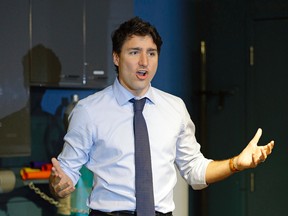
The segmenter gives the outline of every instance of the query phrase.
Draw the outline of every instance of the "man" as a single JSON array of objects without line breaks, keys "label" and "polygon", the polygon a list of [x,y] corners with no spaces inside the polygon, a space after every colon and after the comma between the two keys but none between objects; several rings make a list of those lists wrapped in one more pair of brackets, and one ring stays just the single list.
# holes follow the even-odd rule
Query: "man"
[{"label": "man", "polygon": [[90,216],[105,215],[136,215],[140,215],[137,208],[135,193],[135,162],[138,156],[134,157],[135,153],[133,129],[133,104],[130,99],[139,99],[146,98],[143,114],[145,118],[149,134],[153,183],[155,215],[171,215],[174,209],[173,194],[173,188],[176,183],[176,176],[175,163],[183,178],[195,189],[204,189],[207,185],[226,178],[235,172],[254,167],[265,160],[272,151],[274,145],[273,141],[264,146],[256,146],[261,136],[262,130],[258,129],[257,133],[244,150],[237,156],[227,160],[217,161],[206,159],[202,154],[194,134],[195,130],[194,125],[182,100],[179,98],[152,87],[150,83],[156,73],[162,41],[156,29],[148,23],[136,17],[122,24],[114,33],[112,38],[113,46],[113,59],[118,76],[113,85],[80,101],[74,109],[70,116],[70,123],[62,153],[58,156],[58,160],[52,159],[53,169],[50,179],[51,192],[58,197],[65,197],[71,193],[79,178],[79,170],[84,165],[94,173],[94,182],[93,189],[87,203],[91,211]]}]

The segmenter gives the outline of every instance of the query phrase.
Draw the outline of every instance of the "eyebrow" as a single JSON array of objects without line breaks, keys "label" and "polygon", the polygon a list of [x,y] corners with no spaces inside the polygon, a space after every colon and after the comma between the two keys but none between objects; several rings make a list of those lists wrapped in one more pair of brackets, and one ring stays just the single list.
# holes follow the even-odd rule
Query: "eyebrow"
[{"label": "eyebrow", "polygon": [[[130,51],[133,50],[142,50],[142,48],[138,47],[135,47],[127,49]],[[157,48],[148,48],[148,51],[153,51],[157,52]]]}]

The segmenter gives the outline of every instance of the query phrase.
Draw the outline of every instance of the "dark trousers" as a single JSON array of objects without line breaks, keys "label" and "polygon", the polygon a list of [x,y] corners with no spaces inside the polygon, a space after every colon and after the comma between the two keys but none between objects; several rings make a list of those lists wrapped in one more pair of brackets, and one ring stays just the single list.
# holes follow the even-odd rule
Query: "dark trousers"
[{"label": "dark trousers", "polygon": [[[123,211],[107,212],[103,212],[96,210],[91,210],[89,214],[89,216],[137,216],[137,213],[133,211]],[[156,210],[155,215],[155,216],[173,216],[172,213],[172,212],[165,213],[157,212]],[[153,216],[154,216],[154,215],[150,215]]]}]

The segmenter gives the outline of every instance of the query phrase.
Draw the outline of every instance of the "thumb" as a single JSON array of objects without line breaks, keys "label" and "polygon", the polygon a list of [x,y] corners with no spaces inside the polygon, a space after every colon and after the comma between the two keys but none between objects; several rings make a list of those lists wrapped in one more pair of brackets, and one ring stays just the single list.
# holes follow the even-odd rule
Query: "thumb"
[{"label": "thumb", "polygon": [[53,168],[54,172],[58,173],[62,173],[62,168],[60,167],[60,163],[59,162],[56,158],[52,158],[51,160],[54,170]]},{"label": "thumb", "polygon": [[263,129],[259,128],[258,129],[252,140],[250,142],[252,145],[257,146],[257,144],[259,141],[262,135],[262,130]]}]

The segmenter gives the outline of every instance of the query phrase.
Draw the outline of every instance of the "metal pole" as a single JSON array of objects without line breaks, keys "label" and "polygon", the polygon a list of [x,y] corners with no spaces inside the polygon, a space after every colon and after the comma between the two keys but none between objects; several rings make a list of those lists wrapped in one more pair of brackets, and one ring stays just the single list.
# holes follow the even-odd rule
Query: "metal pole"
[{"label": "metal pole", "polygon": [[[201,41],[201,64],[200,85],[200,142],[202,151],[205,156],[207,153],[207,101],[207,81],[206,60],[206,45],[205,41]],[[206,190],[202,190],[201,193],[201,215],[204,216],[208,216],[207,199],[207,195]]]}]

